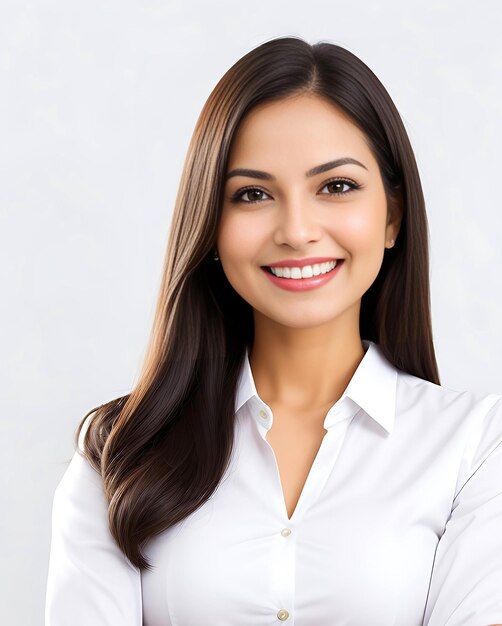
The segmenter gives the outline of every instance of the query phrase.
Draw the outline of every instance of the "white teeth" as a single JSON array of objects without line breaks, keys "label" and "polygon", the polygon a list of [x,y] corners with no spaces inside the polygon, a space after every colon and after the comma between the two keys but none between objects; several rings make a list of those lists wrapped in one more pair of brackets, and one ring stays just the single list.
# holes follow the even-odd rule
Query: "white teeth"
[{"label": "white teeth", "polygon": [[337,260],[324,263],[304,266],[303,268],[295,267],[284,267],[270,268],[271,272],[278,277],[295,279],[308,278],[329,272],[337,266]]}]

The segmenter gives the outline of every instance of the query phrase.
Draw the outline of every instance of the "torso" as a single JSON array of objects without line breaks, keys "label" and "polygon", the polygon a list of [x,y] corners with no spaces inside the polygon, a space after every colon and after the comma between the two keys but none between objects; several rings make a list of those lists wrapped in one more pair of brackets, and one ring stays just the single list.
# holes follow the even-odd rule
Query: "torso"
[{"label": "torso", "polygon": [[327,431],[322,426],[327,409],[307,416],[293,416],[277,409],[272,408],[273,416],[273,424],[266,435],[266,439],[273,449],[279,470],[282,487],[288,518],[291,519],[302,491],[311,467],[319,449],[323,438]]}]

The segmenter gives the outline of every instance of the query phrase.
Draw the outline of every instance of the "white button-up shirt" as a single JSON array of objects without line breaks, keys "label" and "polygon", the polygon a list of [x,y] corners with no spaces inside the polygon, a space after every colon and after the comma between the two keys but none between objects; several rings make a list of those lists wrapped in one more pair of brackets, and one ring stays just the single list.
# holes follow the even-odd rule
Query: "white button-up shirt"
[{"label": "white button-up shirt", "polygon": [[275,453],[265,437],[275,418],[256,390],[247,352],[237,388],[235,443],[231,463],[215,493],[199,510],[146,544],[145,553],[154,570],[140,573],[119,550],[108,529],[107,509],[100,476],[77,451],[54,494],[52,536],[46,604],[46,626],[270,626],[284,622],[292,626],[486,626],[502,622],[502,395],[454,391],[398,370],[385,359],[377,344],[364,340],[365,354],[341,398],[327,412],[323,426],[327,429],[292,517],[288,519]]}]

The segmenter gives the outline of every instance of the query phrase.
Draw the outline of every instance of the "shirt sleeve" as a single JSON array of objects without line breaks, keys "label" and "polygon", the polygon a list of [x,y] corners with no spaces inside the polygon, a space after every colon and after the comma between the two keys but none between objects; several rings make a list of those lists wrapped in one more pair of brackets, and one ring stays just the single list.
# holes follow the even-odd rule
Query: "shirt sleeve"
[{"label": "shirt sleeve", "polygon": [[[108,524],[108,510],[101,477],[85,458],[76,450],[54,494],[52,512],[52,531],[45,605],[45,626],[142,626],[141,571],[131,563],[119,548],[110,532]],[[79,444],[80,449],[92,413],[81,430]]]},{"label": "shirt sleeve", "polygon": [[502,623],[502,396],[492,394],[482,400],[490,407],[481,413],[482,417],[472,431],[464,452],[451,513],[437,547],[423,624],[427,626],[488,626]]}]

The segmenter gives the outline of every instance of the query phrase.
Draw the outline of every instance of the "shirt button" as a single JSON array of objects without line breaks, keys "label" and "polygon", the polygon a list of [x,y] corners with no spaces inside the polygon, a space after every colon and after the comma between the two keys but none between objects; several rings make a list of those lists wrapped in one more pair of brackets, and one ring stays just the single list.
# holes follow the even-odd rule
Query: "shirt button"
[{"label": "shirt button", "polygon": [[290,535],[292,531],[288,528],[284,528],[281,532],[281,535],[284,537],[286,537]]},{"label": "shirt button", "polygon": [[268,419],[268,417],[267,413],[263,410],[262,409],[259,413],[260,416],[265,419]]},{"label": "shirt button", "polygon": [[279,620],[284,621],[289,617],[289,613],[284,609],[281,609],[277,614],[277,616]]}]

